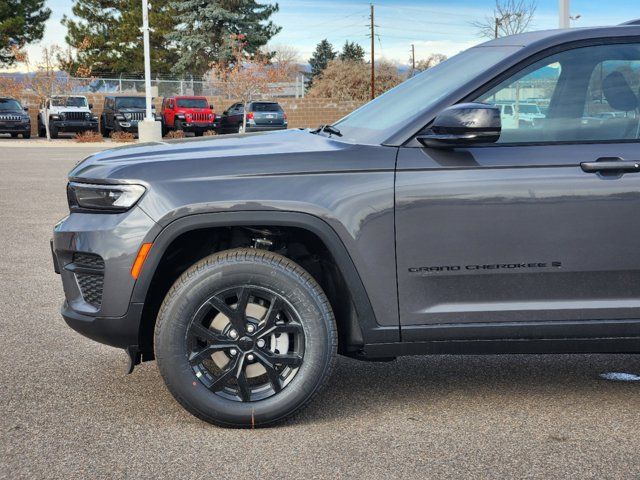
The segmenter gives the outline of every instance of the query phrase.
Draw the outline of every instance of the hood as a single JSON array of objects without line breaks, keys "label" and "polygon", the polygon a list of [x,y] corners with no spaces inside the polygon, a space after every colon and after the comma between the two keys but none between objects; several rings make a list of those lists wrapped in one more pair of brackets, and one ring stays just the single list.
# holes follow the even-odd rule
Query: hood
[{"label": "hood", "polygon": [[143,144],[116,148],[94,154],[77,165],[69,174],[70,178],[81,180],[122,180],[147,182],[164,181],[168,178],[183,178],[258,175],[269,175],[281,173],[297,173],[323,171],[341,171],[339,156],[326,154],[355,147],[351,144],[322,135],[313,134],[308,130],[285,130],[281,131],[240,135],[226,135]]},{"label": "hood", "polygon": [[4,110],[0,111],[0,116],[8,115],[15,116],[29,116],[28,112],[25,111],[21,109],[16,109],[12,110]]}]

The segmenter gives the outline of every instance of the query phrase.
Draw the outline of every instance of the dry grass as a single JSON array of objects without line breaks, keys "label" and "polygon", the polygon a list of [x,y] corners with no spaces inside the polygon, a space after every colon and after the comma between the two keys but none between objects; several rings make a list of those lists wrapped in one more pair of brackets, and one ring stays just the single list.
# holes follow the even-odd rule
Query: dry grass
[{"label": "dry grass", "polygon": [[79,133],[77,133],[74,138],[75,142],[80,143],[100,143],[104,141],[102,135],[98,132],[93,131],[89,130],[90,131],[86,131]]},{"label": "dry grass", "polygon": [[205,130],[203,134],[203,136],[213,136],[217,135],[217,132],[214,130]]},{"label": "dry grass", "polygon": [[135,135],[129,132],[119,131],[115,131],[110,134],[110,137],[113,141],[127,143],[136,141],[135,140]]},{"label": "dry grass", "polygon": [[171,139],[180,139],[185,138],[185,132],[181,130],[172,130],[167,133],[165,137]]}]

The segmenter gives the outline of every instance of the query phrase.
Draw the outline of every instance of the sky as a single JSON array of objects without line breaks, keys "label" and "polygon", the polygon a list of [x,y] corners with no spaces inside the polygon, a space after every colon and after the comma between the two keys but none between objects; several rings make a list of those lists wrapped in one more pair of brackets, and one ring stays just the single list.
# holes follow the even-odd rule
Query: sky
[{"label": "sky", "polygon": [[[417,61],[433,53],[442,53],[449,56],[483,41],[469,23],[483,18],[491,13],[495,0],[397,0],[374,0],[376,30],[375,56],[402,64],[409,63],[411,44],[415,44]],[[355,41],[363,46],[369,55],[370,50],[369,27],[369,1],[345,0],[279,0],[280,11],[273,18],[274,22],[284,28],[272,41],[272,45],[282,44],[295,47],[300,53],[301,61],[306,62],[319,41],[326,37],[338,50],[346,40]],[[640,18],[640,2],[636,0],[571,0],[571,14],[580,18],[571,24],[576,27],[617,24],[635,18]],[[41,46],[53,44],[64,46],[65,28],[59,23],[64,15],[71,15],[72,0],[47,0],[47,5],[52,11],[52,15],[46,26],[45,35],[40,45],[31,45],[28,50],[33,63],[37,63]],[[558,28],[558,0],[539,0],[537,10],[532,29]]]}]

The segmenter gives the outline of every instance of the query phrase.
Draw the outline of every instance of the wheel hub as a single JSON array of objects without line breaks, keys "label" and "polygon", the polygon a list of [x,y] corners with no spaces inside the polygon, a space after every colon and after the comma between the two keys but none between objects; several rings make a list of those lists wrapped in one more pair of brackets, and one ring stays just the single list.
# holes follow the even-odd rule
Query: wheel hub
[{"label": "wheel hub", "polygon": [[243,336],[245,337],[241,337],[238,341],[238,345],[241,350],[246,352],[252,350],[254,346],[254,342],[252,338],[247,336]]}]

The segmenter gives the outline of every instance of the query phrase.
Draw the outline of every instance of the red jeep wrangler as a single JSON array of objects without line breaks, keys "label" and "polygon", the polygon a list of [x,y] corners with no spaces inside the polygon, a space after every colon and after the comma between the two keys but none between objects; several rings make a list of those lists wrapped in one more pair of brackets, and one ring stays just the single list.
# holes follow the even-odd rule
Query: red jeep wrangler
[{"label": "red jeep wrangler", "polygon": [[161,112],[163,128],[163,135],[172,130],[181,130],[187,132],[194,132],[196,136],[202,136],[204,131],[211,130],[217,130],[218,126],[216,116],[213,110],[213,106],[208,104],[206,97],[186,96],[178,96],[174,97],[167,97],[163,99]]}]

